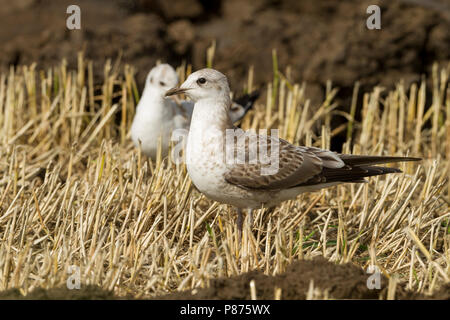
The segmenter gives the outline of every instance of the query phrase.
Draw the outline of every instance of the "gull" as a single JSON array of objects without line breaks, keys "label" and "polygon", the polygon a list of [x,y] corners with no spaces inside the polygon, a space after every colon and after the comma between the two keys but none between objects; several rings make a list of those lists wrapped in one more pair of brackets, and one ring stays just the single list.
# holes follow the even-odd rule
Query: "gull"
[{"label": "gull", "polygon": [[[167,156],[173,131],[177,129],[183,129],[188,130],[194,106],[194,102],[183,100],[178,103],[172,99],[165,97],[165,92],[169,89],[175,87],[178,83],[178,77],[176,71],[168,64],[159,64],[150,71],[146,78],[145,87],[141,98],[137,106],[136,112],[131,129],[131,137],[133,142],[136,147],[141,147],[141,152],[155,160],[158,147],[158,140],[161,136],[162,157]],[[230,117],[234,123],[242,119],[245,115],[252,107],[259,94],[256,90],[239,98],[232,105],[229,111]]]},{"label": "gull", "polygon": [[[231,104],[228,81],[225,75],[216,70],[207,68],[192,73],[180,87],[169,90],[166,96],[183,93],[195,102],[186,148],[186,164],[188,173],[195,187],[212,200],[238,207],[238,217],[237,222],[239,234],[242,234],[242,209],[250,209],[250,220],[252,210],[264,207],[271,208],[304,192],[310,192],[344,183],[357,183],[366,182],[365,177],[401,172],[399,169],[374,165],[385,163],[422,160],[417,158],[342,154],[313,147],[297,146],[277,137],[254,133],[252,138],[245,139],[243,144],[235,145],[235,138],[239,141],[245,133],[236,129],[228,114]],[[259,148],[263,147],[276,152],[273,161],[277,166],[275,171],[266,170],[274,163],[269,163],[264,159],[250,155],[253,147],[251,141]],[[235,155],[242,151],[244,155],[244,164]],[[229,132],[234,132],[233,139],[229,139]]]}]

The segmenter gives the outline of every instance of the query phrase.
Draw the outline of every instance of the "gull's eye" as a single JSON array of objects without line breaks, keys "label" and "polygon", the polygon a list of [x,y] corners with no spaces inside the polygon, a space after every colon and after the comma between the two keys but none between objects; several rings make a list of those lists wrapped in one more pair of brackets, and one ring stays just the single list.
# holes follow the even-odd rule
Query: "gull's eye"
[{"label": "gull's eye", "polygon": [[203,78],[199,78],[197,81],[198,84],[202,84],[206,83],[206,79],[202,77]]},{"label": "gull's eye", "polygon": [[158,83],[162,86],[165,86],[166,85],[165,82],[161,81]]}]

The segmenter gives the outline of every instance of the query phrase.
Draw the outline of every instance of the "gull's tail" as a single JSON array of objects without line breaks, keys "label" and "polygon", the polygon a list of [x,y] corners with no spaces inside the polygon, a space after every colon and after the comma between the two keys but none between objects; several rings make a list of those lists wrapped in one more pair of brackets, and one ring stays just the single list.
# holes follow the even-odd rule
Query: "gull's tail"
[{"label": "gull's tail", "polygon": [[381,156],[352,155],[346,154],[340,154],[339,156],[346,165],[344,168],[334,169],[324,168],[322,173],[328,182],[334,181],[345,182],[351,182],[355,183],[366,182],[365,177],[377,176],[392,173],[401,173],[401,169],[376,166],[374,165],[397,162],[418,161],[422,160],[421,158],[405,157]]},{"label": "gull's tail", "polygon": [[310,186],[332,183],[360,183],[367,182],[364,178],[368,177],[388,174],[393,173],[402,173],[400,169],[388,167],[376,166],[378,164],[411,161],[420,161],[420,158],[406,157],[378,156],[355,155],[343,154],[338,154],[339,158],[345,163],[345,167],[337,168],[323,167],[322,171],[301,185]]},{"label": "gull's tail", "polygon": [[396,168],[383,167],[373,166],[348,166],[339,169],[331,168],[323,168],[322,174],[322,179],[325,178],[324,181],[328,183],[331,182],[342,182],[361,183],[368,182],[363,178],[374,176],[382,175],[392,173],[401,173],[402,171]]},{"label": "gull's tail", "polygon": [[384,156],[377,156],[357,155],[343,154],[339,154],[339,158],[347,165],[352,166],[359,166],[372,165],[390,163],[396,162],[417,161],[423,160],[420,158],[406,157]]}]

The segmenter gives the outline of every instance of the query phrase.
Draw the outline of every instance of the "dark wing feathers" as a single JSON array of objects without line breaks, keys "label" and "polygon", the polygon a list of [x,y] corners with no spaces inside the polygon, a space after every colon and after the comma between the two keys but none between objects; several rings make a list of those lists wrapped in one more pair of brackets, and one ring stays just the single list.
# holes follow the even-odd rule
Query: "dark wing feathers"
[{"label": "dark wing feathers", "polygon": [[[258,189],[271,190],[284,189],[302,186],[309,186],[327,183],[340,182],[365,182],[364,178],[367,177],[401,172],[401,170],[394,168],[373,166],[377,164],[407,161],[419,161],[419,158],[403,157],[365,156],[356,155],[340,154],[318,148],[295,146],[282,139],[278,139],[279,145],[279,169],[272,175],[261,175],[262,163],[249,164],[246,160],[245,164],[234,164],[229,166],[229,170],[224,176],[227,182],[241,187],[247,189]],[[267,145],[270,153],[271,142],[273,142],[274,138],[262,136],[258,136],[258,143],[262,139],[267,139]],[[246,141],[246,155],[248,152],[248,141]]]},{"label": "dark wing feathers", "polygon": [[303,183],[298,184],[298,186],[305,186],[323,183],[342,182],[352,182],[356,183],[363,182],[365,177],[368,177],[393,173],[401,173],[402,171],[396,168],[383,167],[373,166],[377,164],[408,161],[417,161],[421,160],[420,158],[404,157],[378,156],[355,155],[343,154],[338,154],[339,158],[345,163],[345,166],[341,168],[329,168],[324,166],[321,172],[313,177],[309,180]]},{"label": "dark wing feathers", "polygon": [[340,154],[339,156],[347,165],[354,166],[373,165],[380,164],[397,162],[414,161],[420,161],[420,158],[404,157],[381,156],[372,156],[360,155]]},{"label": "dark wing feathers", "polygon": [[419,158],[403,157],[396,157],[374,156],[363,156],[351,154],[340,154],[339,156],[347,165],[351,166],[355,166],[372,165],[386,163],[397,162],[414,161],[418,161],[423,160]]},{"label": "dark wing feathers", "polygon": [[234,100],[230,108],[229,115],[232,123],[235,123],[240,121],[253,106],[255,101],[256,101],[259,96],[259,91],[254,91],[249,94],[246,94]]},{"label": "dark wing feathers", "polygon": [[315,176],[308,181],[304,183],[299,184],[298,186],[305,186],[318,184],[323,183],[343,182],[342,183],[348,182],[357,183],[366,182],[363,178],[373,176],[382,175],[390,173],[401,173],[402,171],[396,168],[383,167],[371,166],[346,166],[343,168],[328,168],[324,167],[321,173]]},{"label": "dark wing feathers", "polygon": [[241,96],[234,100],[234,102],[242,106],[246,111],[246,112],[251,109],[254,103],[259,97],[260,93],[259,90],[255,90],[248,94],[245,94]]}]

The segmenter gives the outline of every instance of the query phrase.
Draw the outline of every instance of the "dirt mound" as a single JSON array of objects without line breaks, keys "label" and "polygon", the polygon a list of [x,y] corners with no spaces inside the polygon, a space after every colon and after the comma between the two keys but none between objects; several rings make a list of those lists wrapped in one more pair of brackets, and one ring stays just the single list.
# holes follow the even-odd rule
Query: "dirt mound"
[{"label": "dirt mound", "polygon": [[[274,276],[268,276],[259,271],[254,271],[233,277],[211,280],[209,288],[197,289],[193,292],[189,291],[177,292],[167,295],[152,297],[152,299],[173,300],[198,300],[213,299],[228,300],[232,299],[247,300],[251,298],[249,285],[251,280],[255,280],[256,295],[259,300],[270,300],[274,299],[275,288],[281,288],[281,299],[292,300],[301,300],[306,299],[312,282],[314,288],[320,290],[316,297],[321,299],[325,297],[336,299],[373,299],[386,298],[387,290],[387,279],[382,275],[381,280],[381,289],[368,289],[367,280],[370,275],[360,268],[350,263],[338,265],[330,262],[323,258],[317,258],[310,261],[297,261],[291,264],[284,273]],[[82,286],[80,290],[69,290],[64,287],[54,288],[47,290],[40,288],[34,290],[24,298],[17,288],[0,292],[0,299],[38,299],[49,300],[56,299],[79,300],[94,299],[98,300],[111,299],[133,299],[133,296],[123,297],[116,296],[111,292],[91,285],[86,287]],[[431,297],[407,291],[397,286],[395,299],[450,299],[450,283],[437,290]]]},{"label": "dirt mound", "polygon": [[[381,276],[381,290],[367,288],[367,280],[370,275],[366,273],[360,268],[350,263],[339,265],[330,262],[323,258],[317,258],[310,261],[298,261],[291,264],[284,273],[274,276],[268,276],[259,271],[254,271],[234,277],[212,280],[209,288],[200,289],[194,294],[190,291],[175,293],[159,298],[166,299],[251,299],[249,284],[251,280],[255,281],[257,299],[268,300],[274,299],[275,288],[281,288],[281,299],[298,300],[306,299],[312,281],[314,288],[319,289],[319,298],[323,298],[326,290],[328,298],[341,299],[379,299],[380,295],[386,296],[387,281],[385,277]],[[397,290],[398,299],[410,299],[419,298],[417,294]]]}]

